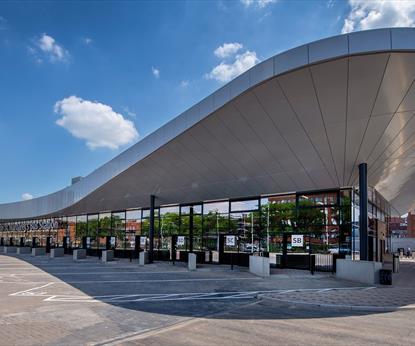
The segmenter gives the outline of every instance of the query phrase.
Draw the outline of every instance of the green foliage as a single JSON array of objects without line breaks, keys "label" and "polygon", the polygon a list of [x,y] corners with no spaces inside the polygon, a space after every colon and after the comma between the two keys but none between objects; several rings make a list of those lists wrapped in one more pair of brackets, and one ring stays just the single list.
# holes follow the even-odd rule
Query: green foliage
[{"label": "green foliage", "polygon": [[295,210],[295,203],[288,202],[286,203],[268,203],[261,206],[262,216],[262,222],[263,228],[266,228],[269,219],[269,226],[271,232],[283,232],[290,231],[295,223],[295,219],[296,215]]}]

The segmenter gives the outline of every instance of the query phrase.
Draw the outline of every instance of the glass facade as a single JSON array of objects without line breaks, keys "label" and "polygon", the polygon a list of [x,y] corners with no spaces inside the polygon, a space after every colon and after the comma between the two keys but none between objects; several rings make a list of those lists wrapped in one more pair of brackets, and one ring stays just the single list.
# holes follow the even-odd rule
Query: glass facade
[{"label": "glass facade", "polygon": [[[285,252],[295,254],[305,253],[322,254],[337,254],[359,259],[359,204],[358,191],[355,187],[325,191],[273,195],[242,199],[215,201],[186,205],[161,206],[155,209],[154,248],[160,259],[184,259],[192,243],[194,252],[211,252],[247,254],[258,252],[268,253],[274,257]],[[0,232],[3,245],[54,246],[64,247],[68,249],[86,248],[91,255],[99,255],[100,250],[113,249],[119,257],[127,256],[149,247],[150,210],[146,208],[61,217],[55,219],[12,222],[0,224]],[[371,237],[384,239],[378,235],[390,213],[390,207],[386,200],[374,189],[369,189],[369,232]],[[302,247],[291,247],[291,235],[303,235],[305,241]],[[374,240],[373,246],[377,254],[387,249],[387,243],[378,243]]]}]

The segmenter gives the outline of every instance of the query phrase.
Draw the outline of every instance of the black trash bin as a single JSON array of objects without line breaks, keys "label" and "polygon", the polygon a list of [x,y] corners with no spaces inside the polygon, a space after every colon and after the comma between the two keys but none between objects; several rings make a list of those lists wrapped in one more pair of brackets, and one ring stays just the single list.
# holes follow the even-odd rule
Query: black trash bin
[{"label": "black trash bin", "polygon": [[392,270],[388,269],[382,269],[379,271],[380,279],[379,277],[380,284],[385,285],[392,285]]}]

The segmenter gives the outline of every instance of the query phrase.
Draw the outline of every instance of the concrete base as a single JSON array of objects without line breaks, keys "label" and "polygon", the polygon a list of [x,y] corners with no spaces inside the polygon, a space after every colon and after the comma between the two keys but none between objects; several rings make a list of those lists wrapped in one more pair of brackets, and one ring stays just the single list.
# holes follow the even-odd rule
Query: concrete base
[{"label": "concrete base", "polygon": [[270,261],[268,257],[264,257],[251,255],[249,258],[249,269],[250,273],[251,273],[258,276],[265,277],[270,276]]},{"label": "concrete base", "polygon": [[17,247],[13,246],[8,246],[4,248],[4,252],[7,253],[17,253]]},{"label": "concrete base", "polygon": [[76,261],[82,259],[86,259],[86,249],[77,249],[73,251],[73,260]]},{"label": "concrete base", "polygon": [[17,254],[31,254],[31,248],[29,247],[18,247],[17,250]]},{"label": "concrete base", "polygon": [[102,262],[106,262],[113,261],[114,259],[114,251],[112,250],[104,250],[106,251],[102,251],[102,256],[101,258]]},{"label": "concrete base", "polygon": [[382,262],[364,261],[357,261],[342,259],[337,259],[336,264],[336,277],[340,279],[354,281],[362,283],[371,284],[379,284],[379,270],[382,269]]},{"label": "concrete base", "polygon": [[197,270],[196,269],[196,254],[192,253],[189,253],[188,256],[188,270],[193,271]]},{"label": "concrete base", "polygon": [[64,255],[64,248],[52,248],[50,254],[50,258],[63,257]]},{"label": "concrete base", "polygon": [[149,261],[148,252],[146,251],[141,251],[139,254],[139,265],[141,266],[149,263]]},{"label": "concrete base", "polygon": [[32,248],[32,252],[31,255],[34,256],[45,256],[46,254],[46,248],[44,247],[38,247],[36,248]]}]

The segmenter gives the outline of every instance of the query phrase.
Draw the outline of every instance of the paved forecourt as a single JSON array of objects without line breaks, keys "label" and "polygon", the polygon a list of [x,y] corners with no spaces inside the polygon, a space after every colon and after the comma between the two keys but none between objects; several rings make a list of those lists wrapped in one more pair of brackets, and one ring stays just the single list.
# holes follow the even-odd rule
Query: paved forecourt
[{"label": "paved forecourt", "polygon": [[[95,258],[74,262],[71,256],[51,259],[47,256],[34,258],[26,255],[0,255],[0,325],[2,332],[1,344],[62,344],[111,343],[127,342],[172,328],[201,318],[211,321],[224,318],[233,311],[242,320],[255,318],[278,319],[291,310],[285,302],[277,301],[275,297],[291,297],[295,294],[319,295],[337,291],[341,295],[351,292],[375,290],[367,286],[336,280],[328,274],[317,274],[312,276],[306,271],[277,271],[277,274],[265,279],[251,275],[245,267],[231,270],[229,266],[205,265],[190,273],[183,263],[160,262],[140,267],[136,261],[121,260],[104,263]],[[251,309],[257,309],[253,317]],[[251,312],[246,314],[246,308]]]}]

